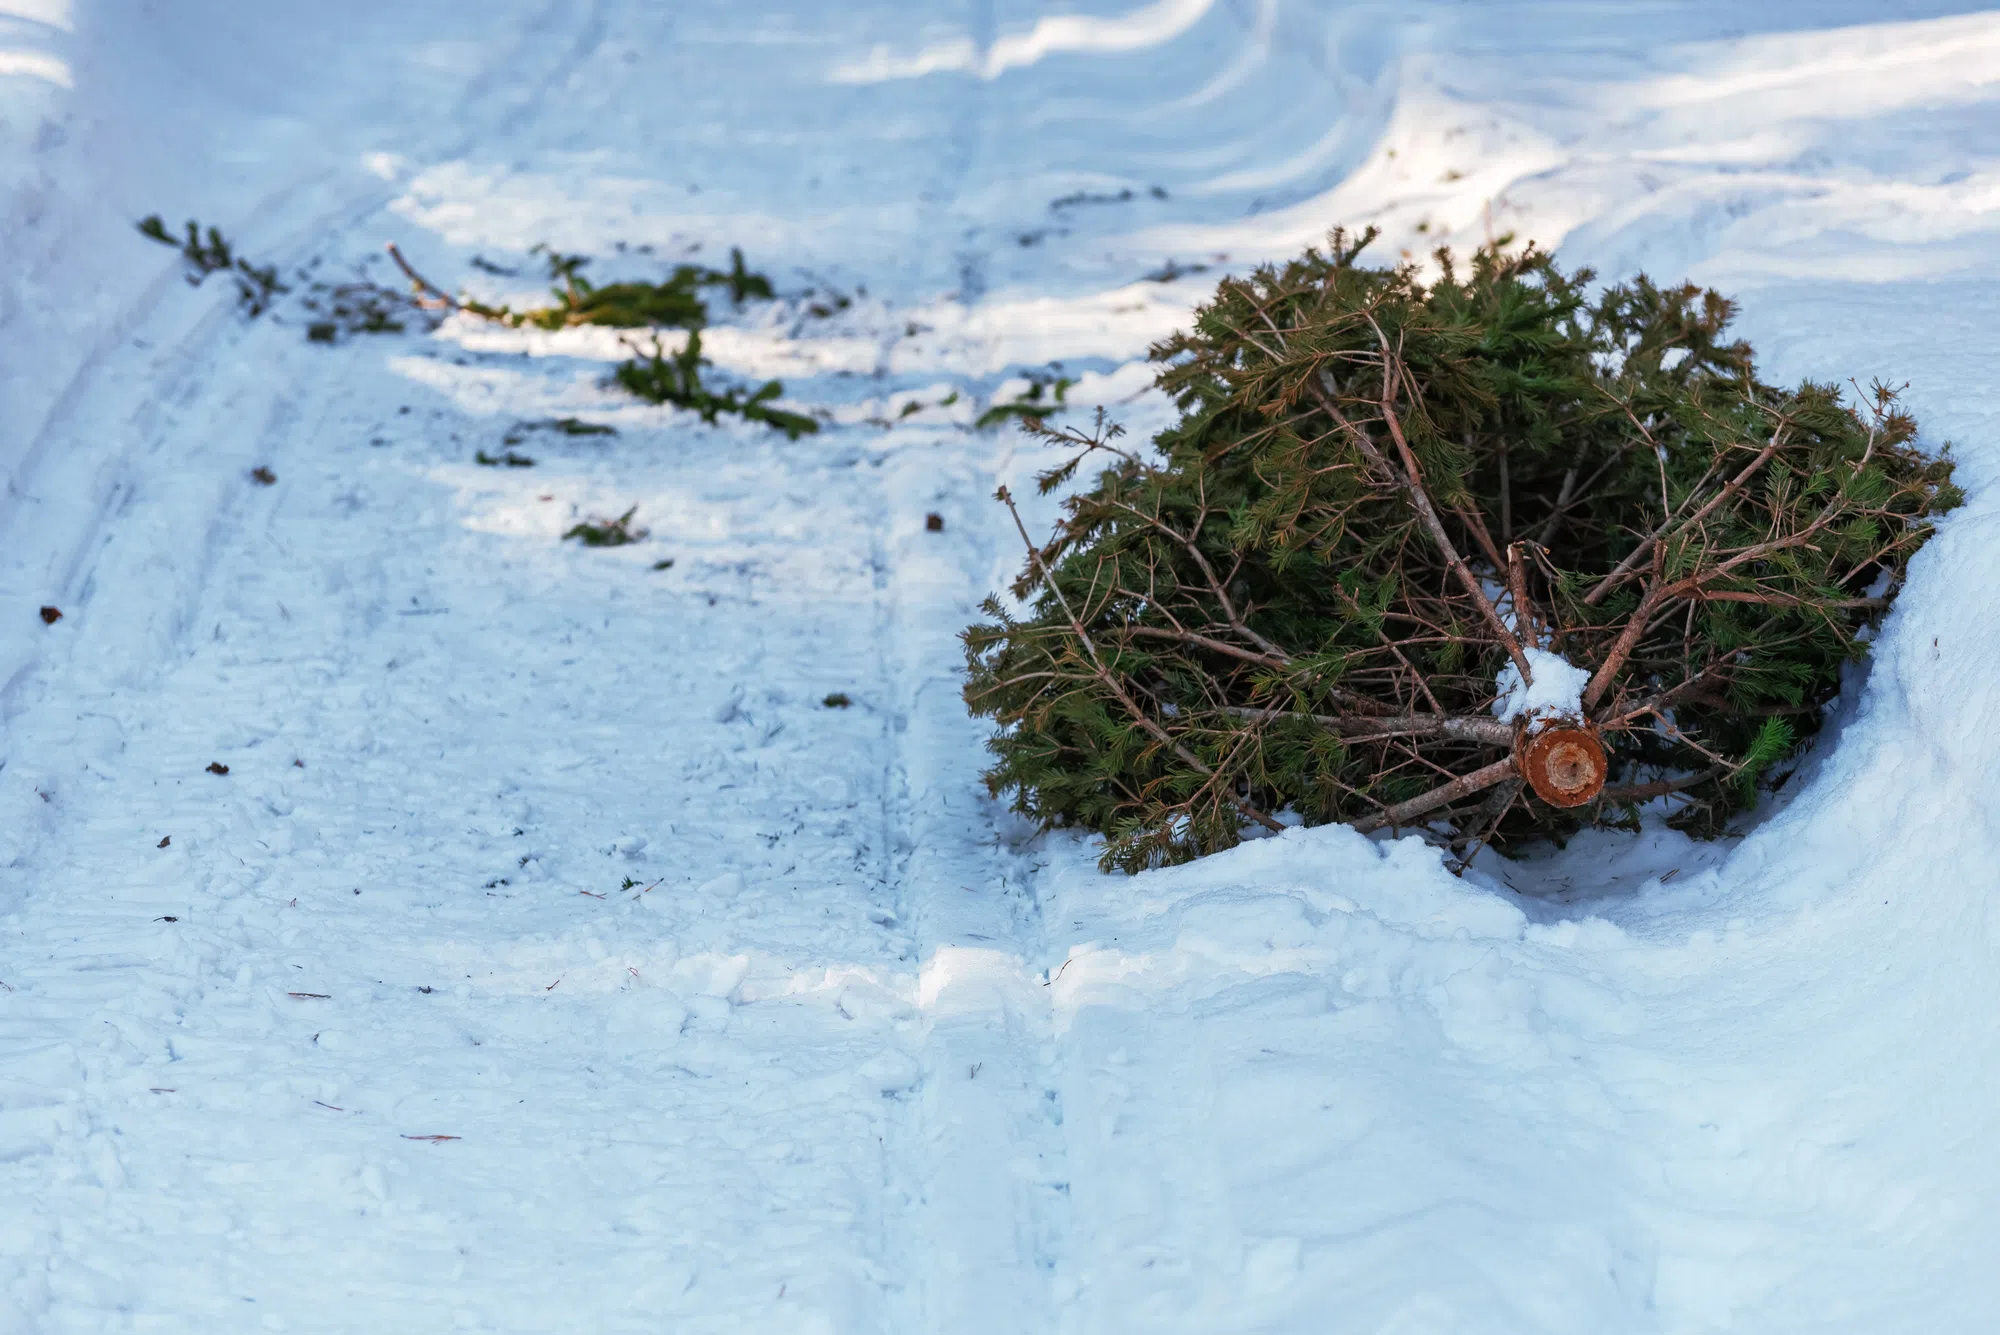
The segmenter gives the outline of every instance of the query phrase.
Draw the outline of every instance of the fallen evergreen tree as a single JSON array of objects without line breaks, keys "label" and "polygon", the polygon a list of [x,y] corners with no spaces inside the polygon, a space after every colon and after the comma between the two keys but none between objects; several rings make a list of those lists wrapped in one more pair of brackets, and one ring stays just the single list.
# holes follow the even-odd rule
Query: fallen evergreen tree
[{"label": "fallen evergreen tree", "polygon": [[1041,479],[1044,492],[1067,485],[1085,460],[1109,461],[1096,483],[1068,498],[1053,537],[1034,543],[1013,591],[1026,613],[989,598],[986,621],[966,631],[969,707],[999,723],[988,785],[1036,821],[1103,833],[1106,867],[1137,868],[1200,856],[1293,818],[1425,830],[1459,851],[1566,835],[1586,823],[1635,823],[1637,804],[1667,797],[1676,825],[1707,834],[1755,799],[1758,781],[1805,742],[1939,514],[1959,502],[1949,463],[1914,449],[1915,423],[1880,383],[1851,408],[1833,384],[1780,389],[1758,380],[1747,344],[1723,341],[1733,307],[1716,293],[1636,279],[1589,298],[1590,273],[1563,274],[1545,253],[1481,250],[1465,270],[1440,251],[1440,277],[1356,265],[1373,232],[1221,285],[1188,330],[1152,350],[1183,416],[1144,453],[1120,446],[1116,427],[1057,430],[1034,418],[1024,428],[1077,452]]}]

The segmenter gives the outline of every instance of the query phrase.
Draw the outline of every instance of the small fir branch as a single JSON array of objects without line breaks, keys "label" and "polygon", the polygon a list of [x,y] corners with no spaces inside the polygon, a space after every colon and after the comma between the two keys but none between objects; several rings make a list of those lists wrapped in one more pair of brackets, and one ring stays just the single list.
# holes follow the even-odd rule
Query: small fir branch
[{"label": "small fir branch", "polygon": [[1027,390],[1009,402],[989,405],[975,420],[974,429],[983,430],[1015,419],[1031,430],[1038,428],[1045,418],[1066,410],[1066,392],[1077,382],[1069,377],[1048,378],[1032,375]]},{"label": "small fir branch", "polygon": [[576,524],[562,535],[564,540],[576,539],[585,547],[613,547],[631,544],[644,540],[650,534],[646,528],[634,526],[632,521],[636,513],[636,505],[614,519],[595,518]]},{"label": "small fir branch", "polygon": [[192,218],[186,222],[184,235],[177,237],[167,229],[160,214],[147,216],[136,225],[138,232],[152,240],[179,249],[185,265],[185,277],[190,286],[199,286],[212,274],[229,273],[236,286],[239,305],[246,315],[253,318],[265,312],[277,295],[291,290],[279,281],[275,265],[258,266],[234,252],[232,245],[213,225],[204,229]]},{"label": "small fir branch", "polygon": [[817,431],[820,424],[811,417],[775,407],[773,402],[782,392],[782,384],[774,379],[747,393],[735,386],[717,393],[703,383],[700,368],[709,364],[701,354],[700,332],[691,332],[682,347],[670,355],[656,335],[646,350],[627,342],[634,356],[614,371],[615,382],[636,396],[656,404],[669,404],[697,413],[705,423],[714,424],[720,414],[729,413],[770,426],[794,440]]},{"label": "small fir branch", "polygon": [[720,271],[697,265],[678,265],[661,281],[625,281],[596,285],[581,272],[591,262],[588,256],[561,253],[542,243],[529,252],[545,257],[552,301],[547,305],[520,309],[450,294],[415,270],[393,242],[386,249],[410,282],[413,294],[428,306],[459,311],[511,327],[551,330],[587,325],[624,329],[649,328],[702,329],[709,320],[703,289],[722,286],[736,306],[749,299],[771,299],[775,292],[767,277],[747,270],[741,250],[732,248],[731,269]]}]

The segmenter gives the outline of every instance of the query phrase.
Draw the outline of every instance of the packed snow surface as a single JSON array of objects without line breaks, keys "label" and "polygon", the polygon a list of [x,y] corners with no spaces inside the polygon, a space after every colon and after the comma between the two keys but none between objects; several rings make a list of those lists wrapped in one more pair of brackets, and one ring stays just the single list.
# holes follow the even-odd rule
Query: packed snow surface
[{"label": "packed snow surface", "polygon": [[[1923,2],[1310,4],[1297,0],[730,0],[359,0],[320,6],[0,0],[0,1314],[0,1331],[979,1332],[1812,1332],[1990,1332],[2000,1305],[2000,916],[1995,916],[2000,414],[2000,15]],[[1073,376],[1071,421],[1102,403],[1141,440],[1172,416],[1143,359],[1221,277],[1372,222],[1382,260],[1512,232],[1610,276],[1692,277],[1732,292],[1772,377],[1902,381],[1932,444],[1952,439],[1970,499],[1927,548],[1814,756],[1744,838],[1699,845],[1657,828],[1452,876],[1424,843],[1301,828],[1171,871],[1110,878],[1087,841],[1021,829],[979,787],[983,733],[959,703],[957,632],[1022,559],[994,487],[1022,492],[1058,455],[971,421],[1039,376]],[[745,252],[782,299],[716,308],[703,348],[729,380],[783,379],[786,405],[828,416],[811,438],[645,406],[602,383],[624,350],[610,331],[512,331],[472,322],[309,344],[294,303],[311,280],[391,279],[386,240],[442,283],[521,303],[543,290],[536,243],[590,256],[599,281]],[[131,227],[150,212],[213,223],[295,289],[256,322]],[[585,550],[563,532],[634,507],[645,542]]]},{"label": "packed snow surface", "polygon": [[1496,675],[1496,697],[1491,710],[1499,721],[1510,724],[1525,718],[1532,723],[1565,718],[1581,718],[1582,696],[1591,679],[1590,671],[1576,666],[1552,651],[1526,644],[1521,650],[1530,672],[1530,679],[1524,682],[1519,666],[1510,661]]}]

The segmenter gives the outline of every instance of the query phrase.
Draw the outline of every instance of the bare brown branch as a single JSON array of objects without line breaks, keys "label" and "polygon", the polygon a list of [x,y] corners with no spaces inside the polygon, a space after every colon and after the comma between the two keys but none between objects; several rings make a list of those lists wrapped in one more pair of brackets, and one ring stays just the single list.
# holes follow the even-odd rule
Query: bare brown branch
[{"label": "bare brown branch", "polygon": [[1430,790],[1425,793],[1389,808],[1380,814],[1354,822],[1354,828],[1365,834],[1379,828],[1407,825],[1421,817],[1519,775],[1512,754],[1507,757]]}]

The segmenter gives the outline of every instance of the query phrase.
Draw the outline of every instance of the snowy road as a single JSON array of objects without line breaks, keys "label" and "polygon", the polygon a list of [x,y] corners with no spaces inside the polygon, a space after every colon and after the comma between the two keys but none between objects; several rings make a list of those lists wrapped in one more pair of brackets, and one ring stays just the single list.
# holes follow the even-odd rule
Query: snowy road
[{"label": "snowy road", "polygon": [[[2000,1216],[1996,810],[1994,306],[2000,211],[2000,17],[1909,4],[1344,6],[1287,0],[649,5],[630,0],[297,9],[0,1],[0,395],[0,623],[0,1331],[1567,1332],[1981,1332],[2000,1303],[1989,1254]],[[956,633],[1019,561],[994,485],[1021,485],[1047,457],[971,418],[1048,368],[1143,435],[1165,418],[1142,359],[1219,276],[1372,220],[1391,254],[1515,230],[1605,270],[1710,280],[1745,296],[1745,326],[1779,376],[1903,378],[1934,441],[1953,436],[1973,499],[1929,550],[1804,791],[1740,845],[1595,838],[1551,862],[1454,880],[1425,847],[1318,829],[1143,878],[1103,878],[1082,841],[1028,838],[980,790],[981,732],[959,704]],[[725,375],[783,378],[786,403],[831,414],[804,440],[643,406],[601,383],[623,351],[607,330],[522,334],[455,320],[434,333],[310,345],[294,317],[242,322],[217,284],[190,290],[129,222],[150,211],[219,222],[248,254],[325,276],[386,275],[385,239],[443,281],[521,297],[535,243],[593,255],[601,278],[742,248],[787,299],[724,310],[704,344]],[[635,509],[647,541],[603,551],[560,540],[572,523]],[[479,467],[510,447],[534,468]]]}]

